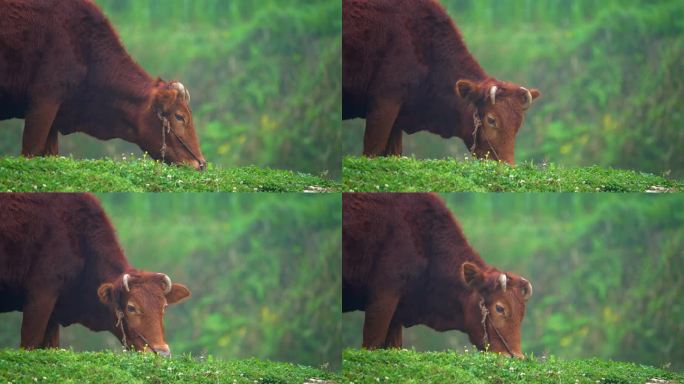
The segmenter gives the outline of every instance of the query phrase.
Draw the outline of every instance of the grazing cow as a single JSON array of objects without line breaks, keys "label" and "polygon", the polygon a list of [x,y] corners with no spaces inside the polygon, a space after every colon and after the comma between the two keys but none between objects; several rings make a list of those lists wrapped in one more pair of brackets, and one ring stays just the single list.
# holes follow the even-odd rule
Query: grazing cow
[{"label": "grazing cow", "polygon": [[22,311],[21,347],[29,349],[59,347],[59,327],[79,323],[95,331],[109,330],[127,347],[140,351],[149,350],[168,357],[170,351],[164,337],[163,317],[166,305],[177,303],[191,294],[184,285],[172,283],[168,275],[137,270],[129,264],[119,244],[110,221],[96,199],[88,194],[20,194],[2,193],[0,197],[0,312]]},{"label": "grazing cow", "polygon": [[189,104],[190,98],[188,90],[179,82],[151,78],[129,55],[106,17],[90,0],[5,0],[0,3],[0,104],[0,120],[15,118],[25,119],[21,153],[26,156],[58,155],[58,132],[65,135],[77,132],[84,132],[102,140],[119,138],[136,144],[154,158],[170,163],[187,164],[199,170],[204,169],[206,162],[200,149]]},{"label": "grazing cow", "polygon": [[525,312],[526,302],[532,294],[532,286],[527,280],[511,272],[502,272],[484,262],[468,243],[459,225],[444,204],[437,196],[429,194],[412,194],[355,193],[343,195],[343,312],[358,310],[365,311],[363,334],[363,348],[397,348],[402,346],[402,328],[422,324],[439,331],[458,329],[468,334],[471,342],[481,350],[485,349],[522,358],[520,328]]},{"label": "grazing cow", "polygon": [[409,134],[426,130],[446,138],[457,136],[463,140],[472,153],[481,158],[492,158],[514,164],[515,137],[523,122],[524,112],[540,94],[538,90],[498,80],[486,74],[468,50],[458,30],[443,8],[434,0],[343,0],[343,119],[366,118],[363,153],[367,156],[402,155],[402,130]]}]

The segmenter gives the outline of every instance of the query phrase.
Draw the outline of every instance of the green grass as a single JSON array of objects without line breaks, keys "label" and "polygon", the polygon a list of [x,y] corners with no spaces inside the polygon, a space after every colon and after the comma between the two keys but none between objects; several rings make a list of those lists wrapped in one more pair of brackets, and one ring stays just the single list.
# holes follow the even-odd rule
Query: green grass
[{"label": "green grass", "polygon": [[514,359],[491,353],[472,352],[466,353],[444,352],[418,352],[406,350],[379,350],[373,351],[349,349],[344,352],[343,374],[345,383],[485,383],[586,383],[615,384],[646,383],[653,379],[668,380],[659,383],[677,383],[684,382],[684,375],[665,370],[639,364],[592,359],[586,360],[560,360],[553,357],[545,358],[529,357],[523,360]]},{"label": "green grass", "polygon": [[197,192],[202,191],[251,192],[322,192],[337,191],[341,188],[338,183],[323,177],[283,170],[276,170],[252,166],[236,168],[221,168],[211,165],[202,173],[188,167],[171,166],[144,158],[131,157],[116,161],[110,159],[90,160],[76,160],[64,157],[49,157],[28,159],[21,157],[0,157],[0,191],[76,191],[109,192],[123,191],[132,192]]},{"label": "green grass", "polygon": [[61,383],[239,383],[260,384],[303,383],[309,379],[330,380],[337,380],[337,374],[328,371],[300,365],[254,359],[223,361],[211,358],[194,358],[187,355],[179,357],[165,358],[149,353],[75,352],[64,350],[38,350],[30,351],[5,349],[0,351],[0,382],[9,383],[33,383],[38,382]]},{"label": "green grass", "polygon": [[346,157],[343,162],[343,191],[380,191],[405,192],[422,191],[449,192],[469,191],[476,192],[643,192],[647,191],[662,192],[675,192],[684,191],[684,183],[647,173],[624,170],[607,169],[596,166],[581,168],[567,168],[551,164],[536,165],[531,163],[523,163],[513,167],[507,164],[491,161],[445,159],[441,160],[419,160],[414,158],[398,157],[369,158],[361,157]]}]

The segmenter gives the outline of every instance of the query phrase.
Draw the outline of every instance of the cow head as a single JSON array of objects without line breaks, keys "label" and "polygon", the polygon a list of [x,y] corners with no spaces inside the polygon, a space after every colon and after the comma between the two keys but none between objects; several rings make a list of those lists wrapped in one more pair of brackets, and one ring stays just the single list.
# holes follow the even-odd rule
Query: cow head
[{"label": "cow head", "polygon": [[191,293],[184,285],[173,283],[167,275],[159,273],[140,272],[129,274],[124,274],[112,282],[102,284],[99,288],[97,293],[101,302],[109,308],[116,318],[111,324],[115,326],[114,332],[121,340],[126,348],[133,348],[139,351],[146,351],[150,350],[164,356],[170,356],[170,349],[165,341],[164,334],[163,316],[167,305],[176,303],[188,297]]},{"label": "cow head", "polygon": [[167,163],[173,163],[190,165],[198,170],[203,170],[207,163],[202,154],[193,121],[192,112],[189,105],[190,99],[190,94],[183,84],[177,81],[165,82],[159,79],[152,92],[151,106],[145,119],[146,125],[142,131],[139,143],[142,149],[146,151],[155,159],[162,160]]},{"label": "cow head", "polygon": [[495,269],[483,270],[475,264],[466,262],[461,265],[460,277],[462,281],[470,290],[465,311],[465,328],[471,342],[481,350],[487,349],[494,352],[507,354],[517,357],[523,357],[521,350],[521,336],[520,327],[525,313],[526,301],[532,296],[532,286],[528,280],[509,272],[501,272]]},{"label": "cow head", "polygon": [[536,89],[530,89],[510,83],[489,80],[478,82],[467,80],[459,80],[456,84],[456,93],[475,109],[477,117],[471,124],[475,127],[478,119],[480,124],[475,137],[465,138],[466,142],[471,142],[470,147],[478,158],[491,158],[495,160],[501,160],[513,165],[515,161],[514,157],[515,137],[523,123],[525,111],[531,106],[532,102],[540,96],[540,92]]}]

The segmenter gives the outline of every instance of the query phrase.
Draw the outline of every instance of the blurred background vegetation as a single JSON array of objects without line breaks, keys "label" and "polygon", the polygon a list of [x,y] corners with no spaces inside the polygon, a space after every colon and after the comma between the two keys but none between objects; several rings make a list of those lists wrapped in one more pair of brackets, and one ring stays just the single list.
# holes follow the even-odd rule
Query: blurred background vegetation
[{"label": "blurred background vegetation", "polygon": [[[199,135],[202,150],[207,160],[225,167],[251,165],[294,170],[316,174],[327,173],[333,177],[339,176],[341,167],[340,139],[341,93],[341,2],[337,0],[256,0],[94,0],[109,18],[130,54],[151,76],[181,80],[191,92],[194,122]],[[60,153],[80,158],[121,157],[122,153],[140,153],[138,147],[120,140],[100,141],[80,133],[61,137]],[[0,155],[19,155],[23,120],[0,122]]]},{"label": "blurred background vegetation", "polygon": [[[525,124],[518,135],[516,161],[553,162],[569,166],[601,165],[647,171],[682,178],[684,174],[684,113],[681,107],[684,95],[684,2],[677,0],[606,0],[602,1],[584,0],[440,0],[460,29],[470,50],[490,76],[540,89],[542,95],[527,113]],[[404,139],[404,154],[423,158],[460,157],[468,151],[458,137],[446,140],[425,131]],[[361,154],[364,120],[357,119],[343,123],[343,151],[346,156]]]},{"label": "blurred background vegetation", "polygon": [[[340,265],[341,200],[338,194],[312,195],[296,194],[146,194],[98,194],[114,225],[129,261],[137,268],[166,273],[176,282],[187,284],[193,296],[186,301],[170,307],[165,317],[166,339],[175,355],[190,353],[197,357],[209,355],[226,359],[251,357],[339,368],[341,360],[340,333],[341,290]],[[79,350],[122,349],[118,340],[108,332],[94,333],[79,325],[62,328],[61,347]],[[0,347],[18,347],[21,312],[0,314]]]},{"label": "blurred background vegetation", "polygon": [[[609,194],[470,194],[444,194],[448,206],[460,223],[468,240],[486,262],[500,269],[520,273],[532,282],[535,293],[528,303],[522,331],[523,352],[537,356],[552,354],[567,359],[596,357],[651,364],[660,367],[671,363],[674,370],[684,370],[684,277],[684,195]],[[419,350],[460,350],[470,344],[466,335],[458,330],[440,333],[423,326],[404,329],[404,347]],[[362,338],[363,311],[343,314],[343,344],[347,347],[360,347]]]}]

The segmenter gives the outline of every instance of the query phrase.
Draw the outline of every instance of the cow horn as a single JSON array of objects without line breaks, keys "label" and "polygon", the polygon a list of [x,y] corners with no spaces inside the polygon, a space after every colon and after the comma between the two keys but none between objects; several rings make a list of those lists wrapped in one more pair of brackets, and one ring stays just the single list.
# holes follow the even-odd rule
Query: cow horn
[{"label": "cow horn", "polygon": [[531,297],[533,293],[533,289],[531,283],[527,280],[523,278],[522,279],[525,284],[523,288],[523,296],[526,301]]},{"label": "cow horn", "polygon": [[129,292],[130,292],[130,289],[128,283],[130,276],[129,274],[124,274],[123,277],[123,285],[126,291]]},{"label": "cow horn", "polygon": [[165,285],[164,289],[164,293],[167,294],[171,291],[172,287],[172,283],[170,278],[169,276],[165,274],[161,274],[164,280]]},{"label": "cow horn", "polygon": [[532,102],[532,97],[530,91],[524,87],[519,87],[526,92],[526,102],[523,107],[525,110],[529,108]]},{"label": "cow horn", "polygon": [[507,284],[507,277],[504,273],[500,274],[498,280],[500,284],[503,291],[504,292],[506,292]]},{"label": "cow horn", "polygon": [[495,104],[496,93],[498,88],[496,85],[493,85],[490,89],[490,96],[492,103],[492,105],[496,105]]},{"label": "cow horn", "polygon": [[189,92],[181,82],[174,82],[173,84],[172,82],[172,87],[178,91],[182,96],[185,101],[189,103],[190,99],[190,95]]}]

